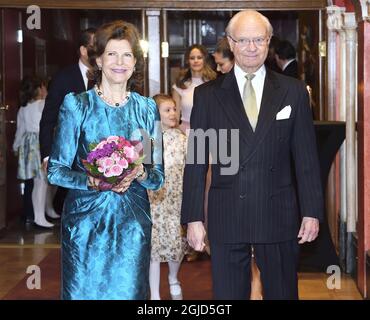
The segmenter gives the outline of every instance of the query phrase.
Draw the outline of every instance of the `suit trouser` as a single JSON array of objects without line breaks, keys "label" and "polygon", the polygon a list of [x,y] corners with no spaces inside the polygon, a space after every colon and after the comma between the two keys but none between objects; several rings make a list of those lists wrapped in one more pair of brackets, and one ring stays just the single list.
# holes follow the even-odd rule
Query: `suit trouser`
[{"label": "suit trouser", "polygon": [[[297,273],[299,253],[299,247],[297,239],[292,240],[279,243],[265,244],[253,244],[255,259],[261,274],[261,279],[263,290],[263,298],[267,300],[276,299],[289,299],[293,300],[298,299],[298,280]],[[213,289],[214,299],[234,300],[242,300],[249,299],[251,288],[251,250],[252,244],[248,243],[228,244],[211,243],[211,250]]]}]

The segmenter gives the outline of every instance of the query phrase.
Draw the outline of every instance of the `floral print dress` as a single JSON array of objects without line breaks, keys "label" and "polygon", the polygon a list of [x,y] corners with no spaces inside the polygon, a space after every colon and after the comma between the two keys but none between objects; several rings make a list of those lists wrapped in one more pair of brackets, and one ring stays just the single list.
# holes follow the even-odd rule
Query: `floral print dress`
[{"label": "floral print dress", "polygon": [[43,178],[44,176],[41,166],[41,159],[39,143],[39,126],[45,103],[45,99],[39,99],[29,103],[24,107],[20,108],[17,115],[17,128],[15,138],[13,145],[13,151],[18,153],[18,166],[17,179],[26,180],[36,178]]},{"label": "floral print dress", "polygon": [[163,152],[165,172],[165,182],[163,187],[157,191],[148,190],[153,225],[152,230],[152,239],[151,260],[156,261],[164,262],[173,261],[181,262],[187,249],[186,237],[180,222],[182,196],[183,174],[185,165],[187,142],[187,137],[177,128],[164,131],[163,138],[164,152]]}]

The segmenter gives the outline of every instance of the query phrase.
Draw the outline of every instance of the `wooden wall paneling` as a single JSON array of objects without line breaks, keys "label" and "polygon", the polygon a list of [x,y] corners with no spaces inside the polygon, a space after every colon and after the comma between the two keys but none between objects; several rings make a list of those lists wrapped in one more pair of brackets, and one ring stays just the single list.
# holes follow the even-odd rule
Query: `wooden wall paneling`
[{"label": "wooden wall paneling", "polygon": [[[228,1],[218,0],[203,1],[193,0],[177,0],[171,1],[153,0],[149,1],[143,0],[138,0],[134,1],[130,0],[109,0],[105,1],[97,0],[59,0],[55,1],[47,0],[38,0],[36,4],[42,8],[54,8],[93,9],[110,9],[133,8],[155,9],[168,8],[192,10],[207,9],[233,9],[238,10],[247,8],[275,10],[291,10],[298,9],[305,10],[322,9],[326,7],[326,0],[313,0],[309,1],[305,0],[261,0],[257,1],[239,0]],[[15,0],[10,1],[1,1],[0,6],[7,7],[25,7],[29,5],[34,5],[36,1]]]}]

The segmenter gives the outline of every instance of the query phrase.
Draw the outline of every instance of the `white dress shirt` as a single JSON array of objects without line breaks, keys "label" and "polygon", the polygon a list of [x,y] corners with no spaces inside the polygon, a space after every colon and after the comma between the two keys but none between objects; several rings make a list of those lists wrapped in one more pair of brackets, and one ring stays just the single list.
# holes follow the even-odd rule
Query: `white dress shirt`
[{"label": "white dress shirt", "polygon": [[[258,111],[260,110],[261,103],[263,92],[264,83],[266,74],[266,69],[264,65],[262,65],[257,71],[253,73],[255,76],[252,80],[252,85],[256,95],[256,100]],[[242,70],[237,64],[235,64],[234,71],[234,72],[237,82],[241,98],[242,97],[243,97],[244,86],[246,81],[245,75],[248,74]]]},{"label": "white dress shirt", "polygon": [[88,80],[87,75],[88,67],[85,65],[83,63],[80,59],[79,62],[78,62],[81,73],[83,77],[84,82],[86,90],[87,90],[88,86]]}]

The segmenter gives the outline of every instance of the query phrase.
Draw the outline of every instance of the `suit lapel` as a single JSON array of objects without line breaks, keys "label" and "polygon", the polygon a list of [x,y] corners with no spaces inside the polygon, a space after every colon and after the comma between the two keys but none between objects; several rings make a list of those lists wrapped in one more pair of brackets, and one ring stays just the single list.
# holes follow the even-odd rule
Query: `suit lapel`
[{"label": "suit lapel", "polygon": [[234,73],[233,68],[225,77],[221,85],[221,88],[215,92],[216,96],[219,101],[223,111],[225,115],[229,120],[233,128],[237,128],[241,131],[239,133],[244,142],[248,145],[251,145],[253,132],[250,125],[244,109],[237,83]]},{"label": "suit lapel", "polygon": [[272,71],[266,68],[266,75],[263,92],[259,115],[257,125],[255,132],[253,136],[253,143],[248,153],[241,163],[247,162],[251,157],[262,142],[269,130],[274,121],[276,121],[276,115],[283,99],[287,93],[286,89],[281,87],[278,80]]},{"label": "suit lapel", "polygon": [[83,76],[80,69],[78,62],[75,66],[75,78],[77,82],[77,84],[76,84],[79,90],[79,92],[83,92],[87,90],[86,89],[84,81]]}]

